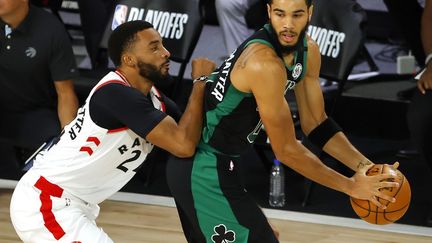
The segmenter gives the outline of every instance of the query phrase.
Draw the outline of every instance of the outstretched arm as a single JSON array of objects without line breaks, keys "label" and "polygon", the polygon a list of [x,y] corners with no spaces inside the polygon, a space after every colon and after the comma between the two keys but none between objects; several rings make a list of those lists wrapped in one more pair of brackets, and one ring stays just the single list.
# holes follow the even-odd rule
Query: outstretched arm
[{"label": "outstretched arm", "polygon": [[[304,79],[296,85],[295,91],[300,117],[301,124],[303,132],[307,135],[309,135],[311,131],[327,119],[324,107],[324,101],[322,91],[319,83],[320,57],[319,49],[315,42],[309,40],[308,45],[308,55],[307,72]],[[356,149],[342,132],[338,132],[324,145],[323,150],[330,155],[350,168],[354,171],[369,165],[373,163]]]},{"label": "outstretched arm", "polygon": [[[203,116],[203,99],[205,82],[195,82],[186,108],[178,124],[169,116],[165,117],[146,137],[150,142],[159,147],[164,149],[178,157],[189,157],[193,155],[200,136]],[[215,69],[215,64],[207,59],[195,59],[192,63],[193,68],[192,75],[193,79],[197,78],[202,75],[208,75]]]}]

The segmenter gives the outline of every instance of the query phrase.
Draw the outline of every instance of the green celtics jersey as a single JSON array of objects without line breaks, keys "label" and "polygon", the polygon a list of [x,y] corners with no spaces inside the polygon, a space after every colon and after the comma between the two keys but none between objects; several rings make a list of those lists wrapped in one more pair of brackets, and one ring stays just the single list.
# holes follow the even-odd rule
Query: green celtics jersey
[{"label": "green celtics jersey", "polygon": [[[273,29],[269,25],[265,25],[262,29],[258,31],[239,46],[222,64],[209,78],[211,82],[207,84],[205,94],[205,103],[204,107],[205,115],[200,148],[213,149],[224,154],[237,156],[243,152],[246,148],[252,144],[262,127],[262,123],[260,118],[255,99],[252,93],[246,93],[237,89],[232,85],[230,77],[231,70],[238,58],[246,47],[251,44],[257,42],[268,45],[274,49],[280,58],[283,58],[280,49],[280,45],[273,33]],[[306,70],[306,65],[307,47],[306,36],[304,36],[301,43],[294,51],[294,64],[291,66],[286,66],[287,76],[287,89],[292,89],[298,81],[302,79]]]}]

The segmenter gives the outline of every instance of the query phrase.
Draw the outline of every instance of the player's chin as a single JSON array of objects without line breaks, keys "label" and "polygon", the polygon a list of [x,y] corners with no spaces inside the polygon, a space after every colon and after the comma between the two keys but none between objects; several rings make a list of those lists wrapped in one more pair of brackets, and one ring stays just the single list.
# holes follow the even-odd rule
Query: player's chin
[{"label": "player's chin", "polygon": [[164,67],[162,68],[161,68],[160,72],[162,77],[165,77],[169,75],[169,67]]},{"label": "player's chin", "polygon": [[291,48],[295,46],[297,44],[297,40],[299,39],[296,38],[291,39],[293,40],[288,41],[282,40],[281,43],[282,46],[287,48]]},{"label": "player's chin", "polygon": [[160,70],[159,74],[160,76],[158,77],[162,80],[163,80],[167,79],[170,75],[168,71],[169,71],[168,69],[166,70]]},{"label": "player's chin", "polygon": [[165,76],[166,75],[169,73],[169,64],[165,64],[161,66],[160,70],[161,74]]}]

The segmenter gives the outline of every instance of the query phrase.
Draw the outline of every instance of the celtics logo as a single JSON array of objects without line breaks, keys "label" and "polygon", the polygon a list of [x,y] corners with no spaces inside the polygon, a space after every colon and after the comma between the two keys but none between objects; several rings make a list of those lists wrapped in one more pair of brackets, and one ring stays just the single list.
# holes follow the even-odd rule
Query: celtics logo
[{"label": "celtics logo", "polygon": [[297,63],[294,68],[292,72],[292,76],[295,80],[299,77],[302,72],[302,65],[299,63]]},{"label": "celtics logo", "polygon": [[231,230],[227,230],[226,226],[224,224],[220,224],[216,226],[215,225],[214,230],[215,234],[212,235],[212,241],[215,243],[227,243],[234,242],[235,240],[235,232]]}]

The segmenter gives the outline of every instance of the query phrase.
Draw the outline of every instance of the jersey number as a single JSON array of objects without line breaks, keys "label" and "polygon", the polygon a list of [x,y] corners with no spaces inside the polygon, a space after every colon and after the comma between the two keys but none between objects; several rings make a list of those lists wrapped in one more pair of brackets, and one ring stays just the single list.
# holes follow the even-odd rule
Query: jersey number
[{"label": "jersey number", "polygon": [[[141,151],[139,150],[134,150],[133,152],[132,150],[133,157],[130,158],[122,162],[122,163],[116,167],[124,172],[126,172],[130,169],[124,166],[127,162],[128,163],[132,162],[136,160],[140,157],[141,153]],[[135,172],[141,167],[139,166],[133,170]]]}]

